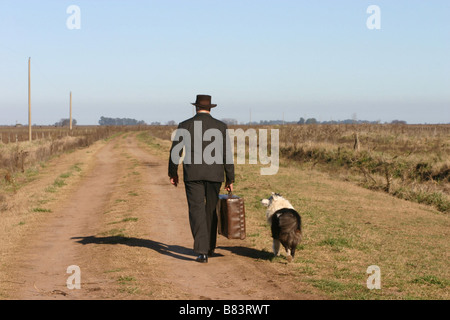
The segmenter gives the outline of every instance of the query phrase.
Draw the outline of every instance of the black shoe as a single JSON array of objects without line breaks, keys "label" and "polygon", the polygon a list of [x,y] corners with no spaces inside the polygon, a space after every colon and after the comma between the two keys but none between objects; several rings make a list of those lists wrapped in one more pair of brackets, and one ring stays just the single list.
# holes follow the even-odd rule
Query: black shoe
[{"label": "black shoe", "polygon": [[208,256],[205,254],[200,254],[196,259],[195,261],[201,263],[207,263],[208,261]]}]

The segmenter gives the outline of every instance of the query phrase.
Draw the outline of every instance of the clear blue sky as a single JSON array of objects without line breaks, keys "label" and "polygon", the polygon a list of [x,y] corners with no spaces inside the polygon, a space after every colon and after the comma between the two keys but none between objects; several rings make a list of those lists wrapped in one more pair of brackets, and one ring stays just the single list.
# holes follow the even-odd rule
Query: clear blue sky
[{"label": "clear blue sky", "polygon": [[[322,121],[348,119],[356,115],[357,119],[389,121],[399,119],[412,123],[433,123],[450,122],[450,0],[375,0],[319,1],[281,0],[161,0],[155,1],[133,0],[71,0],[1,0],[0,5],[0,124],[27,123],[27,65],[29,56],[32,62],[32,124],[51,124],[68,117],[69,91],[73,92],[74,117],[81,124],[96,124],[101,116],[133,118],[150,122],[181,121],[193,115],[191,103],[197,94],[211,94],[218,105],[213,114],[218,118],[235,118],[242,122],[249,120],[250,109],[254,121],[284,118],[289,121],[312,117]],[[81,12],[81,30],[69,30],[66,26],[67,6],[79,5]],[[369,30],[366,25],[368,5],[378,5],[381,10],[381,30]]]}]

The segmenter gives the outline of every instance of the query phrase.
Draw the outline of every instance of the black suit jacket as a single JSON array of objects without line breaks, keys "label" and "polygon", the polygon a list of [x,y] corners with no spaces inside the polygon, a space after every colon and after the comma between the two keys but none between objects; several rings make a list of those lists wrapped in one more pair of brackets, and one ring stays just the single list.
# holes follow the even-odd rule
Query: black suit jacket
[{"label": "black suit jacket", "polygon": [[[179,148],[184,145],[186,152],[183,164],[184,181],[202,181],[223,182],[224,180],[228,184],[234,182],[234,165],[232,162],[233,156],[231,152],[230,144],[226,142],[229,139],[226,124],[214,118],[208,113],[198,113],[193,117],[184,121],[179,124],[178,129],[183,129],[190,134],[178,140],[173,141],[169,158],[169,167],[168,173],[171,178],[178,176],[178,162],[171,158],[173,148]],[[217,129],[212,131],[221,135],[222,142],[220,151],[215,148],[211,153],[215,159],[221,159],[221,161],[215,161],[215,163],[206,163],[203,155],[206,148],[215,141],[215,137],[210,139],[213,141],[203,141],[204,133],[209,129]],[[227,163],[227,155],[230,160],[231,163]],[[211,149],[207,149],[207,154],[210,154]],[[177,130],[178,135],[181,131]],[[197,143],[201,140],[201,144]]]}]

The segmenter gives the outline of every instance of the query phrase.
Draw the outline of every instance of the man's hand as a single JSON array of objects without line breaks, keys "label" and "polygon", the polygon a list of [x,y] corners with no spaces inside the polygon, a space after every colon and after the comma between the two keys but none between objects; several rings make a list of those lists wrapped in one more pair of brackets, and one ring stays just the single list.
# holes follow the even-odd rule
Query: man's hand
[{"label": "man's hand", "polygon": [[176,187],[177,187],[179,180],[178,181],[178,176],[170,178],[170,180],[171,184],[175,186]]},{"label": "man's hand", "polygon": [[225,191],[226,190],[229,192],[233,192],[233,183],[229,183],[231,184],[227,184],[225,187]]}]

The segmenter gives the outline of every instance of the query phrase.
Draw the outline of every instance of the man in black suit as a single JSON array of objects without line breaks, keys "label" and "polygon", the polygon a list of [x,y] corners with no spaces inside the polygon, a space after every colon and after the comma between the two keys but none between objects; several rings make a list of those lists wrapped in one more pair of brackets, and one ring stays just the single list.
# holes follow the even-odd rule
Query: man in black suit
[{"label": "man in black suit", "polygon": [[196,108],[196,115],[191,118],[180,123],[170,151],[169,164],[169,174],[170,182],[176,187],[178,183],[178,165],[182,147],[186,148],[183,163],[183,179],[185,184],[186,194],[189,210],[189,218],[191,230],[194,240],[194,250],[198,255],[196,262],[208,262],[208,256],[213,253],[216,245],[217,231],[217,221],[216,206],[221,185],[225,181],[225,189],[229,192],[233,192],[234,172],[234,167],[226,124],[212,117],[209,110],[217,105],[211,103],[211,95],[197,95],[196,103],[192,103]]}]

